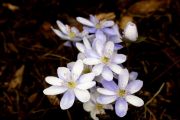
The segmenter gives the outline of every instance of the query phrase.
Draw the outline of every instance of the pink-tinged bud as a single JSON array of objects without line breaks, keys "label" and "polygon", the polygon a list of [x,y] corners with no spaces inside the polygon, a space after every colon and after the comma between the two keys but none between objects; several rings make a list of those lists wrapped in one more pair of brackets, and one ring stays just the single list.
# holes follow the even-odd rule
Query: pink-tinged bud
[{"label": "pink-tinged bud", "polygon": [[129,40],[132,41],[136,41],[138,36],[138,33],[137,28],[135,24],[131,22],[128,22],[124,30],[124,37]]}]

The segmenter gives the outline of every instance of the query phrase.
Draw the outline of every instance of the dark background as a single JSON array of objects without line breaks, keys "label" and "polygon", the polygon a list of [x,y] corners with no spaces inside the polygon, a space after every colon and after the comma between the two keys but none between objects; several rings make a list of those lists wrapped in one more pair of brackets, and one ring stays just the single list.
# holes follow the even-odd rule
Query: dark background
[{"label": "dark background", "polygon": [[[66,66],[67,63],[75,60],[78,52],[75,48],[69,48],[63,46],[64,41],[62,40],[54,34],[50,27],[52,26],[56,27],[56,20],[60,20],[66,24],[73,25],[80,27],[78,23],[74,20],[78,16],[89,18],[89,14],[105,16],[109,13],[113,14],[115,22],[120,25],[120,29],[122,29],[123,21],[133,20],[137,25],[139,34],[139,38],[137,42],[131,43],[123,42],[124,47],[121,52],[127,54],[128,58],[127,62],[123,64],[128,67],[129,70],[138,72],[139,74],[138,78],[144,81],[144,85],[142,89],[138,94],[147,104],[141,108],[137,108],[130,105],[129,106],[128,114],[123,118],[118,118],[113,111],[107,111],[107,115],[100,115],[99,118],[103,120],[115,120],[119,119],[128,120],[176,120],[180,119],[180,106],[179,102],[180,92],[180,74],[179,70],[180,66],[180,58],[179,53],[180,43],[179,39],[180,17],[180,2],[176,0],[95,0],[0,0],[0,120],[51,120],[89,120],[91,119],[89,114],[83,110],[81,103],[77,102],[67,111],[62,111],[59,106],[59,100],[55,97],[47,97],[42,92],[44,88],[48,87],[44,80],[46,76],[52,75],[56,76],[56,69],[60,66]],[[57,97],[61,99],[61,95]]]}]

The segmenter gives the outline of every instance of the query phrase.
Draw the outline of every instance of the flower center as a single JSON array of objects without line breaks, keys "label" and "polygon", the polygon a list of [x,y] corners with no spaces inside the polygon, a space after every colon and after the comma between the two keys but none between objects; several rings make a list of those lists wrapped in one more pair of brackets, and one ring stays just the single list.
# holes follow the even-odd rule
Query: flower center
[{"label": "flower center", "polygon": [[124,97],[126,95],[126,91],[124,90],[119,90],[118,93],[119,98],[120,97]]},{"label": "flower center", "polygon": [[103,105],[102,104],[98,104],[97,102],[96,107],[96,109],[100,111],[101,110],[103,109]]},{"label": "flower center", "polygon": [[96,29],[100,29],[101,27],[102,26],[98,23],[95,25]]},{"label": "flower center", "polygon": [[76,83],[74,82],[68,82],[67,84],[68,88],[71,88],[72,89],[76,87]]},{"label": "flower center", "polygon": [[83,72],[82,73],[84,74],[92,72],[91,71],[91,69],[89,68],[84,68]]},{"label": "flower center", "polygon": [[104,56],[104,57],[101,58],[101,61],[105,64],[107,64],[109,62],[109,58]]},{"label": "flower center", "polygon": [[74,32],[70,32],[69,35],[70,38],[74,38],[75,37],[75,33]]}]

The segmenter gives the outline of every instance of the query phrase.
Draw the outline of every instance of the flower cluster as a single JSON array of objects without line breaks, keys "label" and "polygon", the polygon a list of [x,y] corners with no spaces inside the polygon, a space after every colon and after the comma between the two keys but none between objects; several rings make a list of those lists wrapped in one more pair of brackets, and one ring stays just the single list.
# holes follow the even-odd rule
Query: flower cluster
[{"label": "flower cluster", "polygon": [[96,16],[90,15],[90,19],[80,17],[76,17],[77,21],[83,25],[83,31],[81,32],[75,27],[71,27],[62,23],[63,22],[57,21],[59,29],[51,28],[57,35],[63,39],[68,40],[68,42],[73,42],[76,47],[80,52],[77,56],[77,61],[68,63],[66,67],[59,67],[57,70],[58,77],[51,76],[47,76],[44,80],[52,86],[47,88],[42,92],[46,95],[52,95],[63,94],[60,103],[60,108],[64,110],[69,109],[74,103],[77,97],[77,99],[84,104],[83,105],[84,110],[90,112],[92,119],[97,120],[96,114],[105,114],[105,109],[113,110],[113,105],[115,106],[115,110],[116,114],[120,117],[124,117],[127,113],[128,109],[128,103],[135,106],[139,107],[143,105],[144,103],[142,99],[132,94],[137,92],[141,89],[143,85],[143,81],[137,79],[138,74],[135,72],[130,72],[123,65],[127,58],[127,56],[119,53],[121,48],[124,47],[120,43],[122,42],[122,38],[125,38],[131,41],[136,41],[138,36],[137,29],[135,24],[131,22],[128,23],[121,35],[117,24],[110,20],[99,20]]}]

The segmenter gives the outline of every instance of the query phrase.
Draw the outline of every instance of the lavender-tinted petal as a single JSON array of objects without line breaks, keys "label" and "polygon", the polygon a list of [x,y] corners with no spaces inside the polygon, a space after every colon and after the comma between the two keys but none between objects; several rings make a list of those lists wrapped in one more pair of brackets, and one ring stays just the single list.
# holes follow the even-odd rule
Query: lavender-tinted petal
[{"label": "lavender-tinted petal", "polygon": [[117,99],[117,96],[113,95],[112,96],[100,95],[101,96],[97,97],[97,102],[101,104],[109,104],[113,102]]},{"label": "lavender-tinted petal", "polygon": [[60,21],[58,19],[56,22],[59,28],[63,33],[67,35],[68,33],[68,32],[65,25]]},{"label": "lavender-tinted petal", "polygon": [[70,108],[71,106],[72,108],[73,103],[74,105],[75,97],[74,92],[70,90],[68,90],[63,96],[60,102],[60,105],[61,109],[65,110]]},{"label": "lavender-tinted petal", "polygon": [[94,27],[94,24],[90,21],[87,19],[81,17],[77,17],[76,20],[82,24],[87,26]]},{"label": "lavender-tinted petal", "polygon": [[64,67],[58,67],[57,71],[58,75],[59,78],[63,80],[68,80],[70,75],[70,70],[68,68]]},{"label": "lavender-tinted petal", "polygon": [[129,77],[129,73],[127,69],[122,69],[122,70],[119,75],[118,81],[118,85],[120,89],[125,89],[128,83]]},{"label": "lavender-tinted petal", "polygon": [[83,61],[79,59],[79,60],[76,61],[72,69],[71,74],[73,80],[76,81],[78,79],[82,72],[84,68],[84,66]]},{"label": "lavender-tinted petal", "polygon": [[75,89],[74,90],[75,96],[76,96],[78,100],[82,102],[86,102],[90,100],[90,94],[88,90],[82,90],[77,88]]},{"label": "lavender-tinted petal", "polygon": [[116,114],[120,117],[124,117],[127,113],[128,108],[128,104],[127,104],[126,100],[122,99],[118,99],[115,104],[115,110]]},{"label": "lavender-tinted petal", "polygon": [[114,80],[113,79],[113,74],[111,70],[107,67],[104,67],[103,71],[102,72],[102,76],[105,80],[110,81]]},{"label": "lavender-tinted petal", "polygon": [[102,80],[101,83],[103,87],[109,90],[113,91],[117,91],[118,90],[118,86],[117,85],[114,81],[110,81]]},{"label": "lavender-tinted petal", "polygon": [[96,76],[100,75],[102,72],[104,65],[102,64],[98,64],[96,65],[92,68],[93,74],[94,72]]},{"label": "lavender-tinted petal", "polygon": [[134,80],[132,81],[127,85],[126,89],[129,93],[133,94],[137,92],[141,89],[143,85],[143,81],[139,80]]},{"label": "lavender-tinted petal", "polygon": [[126,55],[122,54],[113,54],[111,61],[112,62],[116,64],[120,64],[126,61],[126,57],[127,59]]},{"label": "lavender-tinted petal", "polygon": [[97,16],[90,15],[90,21],[95,24],[99,23],[99,20],[95,17]]},{"label": "lavender-tinted petal", "polygon": [[128,79],[132,80],[136,80],[138,75],[138,73],[133,71],[131,72],[129,77],[131,77]]},{"label": "lavender-tinted petal", "polygon": [[95,33],[96,32],[96,28],[92,27],[87,27],[85,26],[82,28],[90,33]]},{"label": "lavender-tinted petal", "polygon": [[125,98],[127,102],[137,107],[142,107],[140,106],[144,105],[144,101],[140,98],[134,95],[127,95]]},{"label": "lavender-tinted petal", "polygon": [[102,28],[108,27],[112,27],[114,24],[114,22],[112,21],[106,21],[102,22],[101,26],[102,24]]}]

